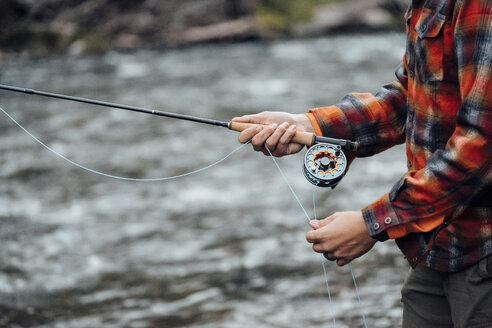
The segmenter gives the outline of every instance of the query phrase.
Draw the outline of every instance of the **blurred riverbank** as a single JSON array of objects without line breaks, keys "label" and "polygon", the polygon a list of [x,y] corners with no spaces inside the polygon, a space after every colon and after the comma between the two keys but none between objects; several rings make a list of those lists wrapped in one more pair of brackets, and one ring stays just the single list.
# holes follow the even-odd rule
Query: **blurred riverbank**
[{"label": "blurred riverbank", "polygon": [[174,48],[202,43],[219,42],[236,42],[268,39],[303,38],[338,33],[393,30],[402,28],[402,13],[407,4],[407,0],[225,0],[112,1],[108,0],[1,0],[0,5],[0,57],[41,57],[57,54],[73,54],[104,53],[111,50],[125,50]]}]

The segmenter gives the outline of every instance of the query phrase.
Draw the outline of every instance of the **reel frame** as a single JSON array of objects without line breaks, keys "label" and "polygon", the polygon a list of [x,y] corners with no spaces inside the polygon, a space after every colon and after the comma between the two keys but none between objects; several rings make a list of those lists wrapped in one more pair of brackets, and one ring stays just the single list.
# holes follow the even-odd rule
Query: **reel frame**
[{"label": "reel frame", "polygon": [[343,148],[356,151],[358,147],[358,143],[345,140],[336,139],[321,137],[317,137],[314,145],[308,149],[304,158],[303,169],[303,173],[306,179],[312,184],[319,187],[328,187],[335,188],[345,175],[348,167],[347,159],[342,149]]}]

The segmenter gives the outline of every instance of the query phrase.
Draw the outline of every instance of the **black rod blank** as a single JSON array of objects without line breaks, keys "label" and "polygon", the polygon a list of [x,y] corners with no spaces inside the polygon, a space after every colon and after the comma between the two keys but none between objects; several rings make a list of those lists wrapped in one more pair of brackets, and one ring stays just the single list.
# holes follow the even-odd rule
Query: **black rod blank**
[{"label": "black rod blank", "polygon": [[46,97],[78,102],[82,103],[113,108],[160,116],[206,124],[229,128],[229,122],[225,122],[211,119],[203,118],[187,115],[168,112],[145,108],[126,105],[102,101],[85,98],[71,96],[35,90],[0,84],[0,89],[32,95],[42,96]]},{"label": "black rod blank", "polygon": [[[113,108],[142,113],[189,121],[217,126],[225,127],[239,132],[248,127],[238,128],[233,127],[235,122],[227,122],[181,114],[167,112],[151,109],[120,104],[78,97],[35,90],[0,84],[0,89],[15,92],[65,100]],[[317,136],[312,138],[308,136],[309,142],[305,141],[307,136],[303,136],[300,143],[310,146],[315,143],[328,143],[338,145],[343,149],[357,151],[359,144],[360,143],[347,140]],[[306,134],[306,132],[298,132],[298,134]]]}]

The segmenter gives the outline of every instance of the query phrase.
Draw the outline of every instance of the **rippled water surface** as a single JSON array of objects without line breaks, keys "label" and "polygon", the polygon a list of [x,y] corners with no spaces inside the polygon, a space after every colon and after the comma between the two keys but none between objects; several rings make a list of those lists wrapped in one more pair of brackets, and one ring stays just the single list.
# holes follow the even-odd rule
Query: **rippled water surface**
[{"label": "rippled water surface", "polygon": [[[97,176],[66,163],[41,147],[1,114],[0,128],[0,327],[332,327],[331,311],[319,255],[312,252],[304,237],[309,228],[305,217],[270,159],[245,147],[219,165],[196,175],[171,181],[147,183],[124,182]],[[282,110],[301,113],[312,107],[332,104],[349,91],[374,91],[394,78],[393,72],[403,53],[403,34],[339,36],[312,40],[206,46],[163,52],[146,51],[133,54],[110,53],[102,57],[67,57],[35,61],[14,60],[0,63],[0,83],[26,87],[224,120],[261,110]],[[210,164],[237,147],[236,133],[220,128],[110,109],[1,92],[0,104],[36,136],[67,157],[93,169],[126,177],[151,178],[180,174]],[[401,314],[399,290],[408,266],[392,241],[377,245],[368,255],[353,262],[369,327],[398,327]],[[319,189],[316,193],[318,216],[328,216],[335,211],[357,210],[382,196],[405,171],[404,150],[401,146],[369,159],[358,159],[345,179],[335,190]],[[363,326],[349,269],[327,262],[327,270],[338,328]],[[313,188],[301,174],[302,153],[278,161],[311,216]]]}]

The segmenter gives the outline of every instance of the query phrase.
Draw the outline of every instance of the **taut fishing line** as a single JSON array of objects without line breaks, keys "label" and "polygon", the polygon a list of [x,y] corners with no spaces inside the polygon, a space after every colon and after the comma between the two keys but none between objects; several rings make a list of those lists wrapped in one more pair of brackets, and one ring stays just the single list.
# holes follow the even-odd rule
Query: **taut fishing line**
[{"label": "taut fishing line", "polygon": [[[321,259],[321,260],[325,282],[326,287],[328,295],[331,313],[334,328],[336,327],[336,320],[330,289],[329,285],[328,278],[324,256],[322,254]],[[313,205],[313,219],[317,221],[316,200],[316,186],[315,188],[314,186],[312,195]]]}]

